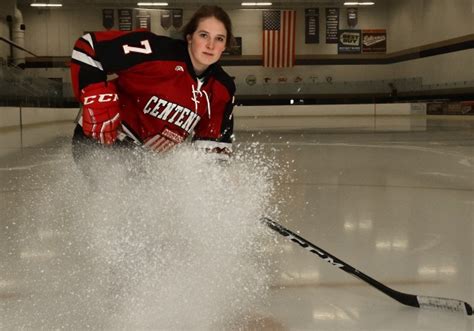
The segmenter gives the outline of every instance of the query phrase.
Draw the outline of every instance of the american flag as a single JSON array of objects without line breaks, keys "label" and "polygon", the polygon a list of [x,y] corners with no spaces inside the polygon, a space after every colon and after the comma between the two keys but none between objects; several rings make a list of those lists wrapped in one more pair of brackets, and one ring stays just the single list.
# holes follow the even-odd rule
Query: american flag
[{"label": "american flag", "polygon": [[291,67],[294,65],[295,55],[295,29],[296,11],[292,10],[272,10],[268,11],[263,11],[263,61],[264,67]]}]

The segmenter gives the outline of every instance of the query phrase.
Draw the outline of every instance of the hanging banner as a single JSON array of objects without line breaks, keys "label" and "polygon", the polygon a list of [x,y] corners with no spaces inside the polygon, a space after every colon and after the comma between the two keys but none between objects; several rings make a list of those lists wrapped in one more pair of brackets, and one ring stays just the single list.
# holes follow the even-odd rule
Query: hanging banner
[{"label": "hanging banner", "polygon": [[338,47],[338,54],[354,54],[361,53],[361,30],[339,30]]},{"label": "hanging banner", "polygon": [[183,10],[181,9],[173,9],[172,12],[172,23],[173,27],[177,29],[181,28],[181,27],[183,23]]},{"label": "hanging banner", "polygon": [[161,13],[161,26],[166,30],[170,28],[172,24],[171,11],[169,10],[162,10]]},{"label": "hanging banner", "polygon": [[305,10],[305,42],[306,44],[310,44],[319,43],[319,8],[308,8],[306,9]]},{"label": "hanging banner", "polygon": [[354,28],[358,23],[358,13],[357,8],[348,8],[347,11],[347,23],[350,28]]},{"label": "hanging banner", "polygon": [[150,31],[151,29],[151,12],[147,10],[141,9],[137,9],[139,10],[135,10],[135,28],[138,29],[144,29]]},{"label": "hanging banner", "polygon": [[131,31],[132,29],[133,16],[131,15],[133,14],[132,9],[118,9],[119,30],[122,31]]},{"label": "hanging banner", "polygon": [[374,29],[370,30],[362,30],[362,53],[386,53],[387,47],[387,37],[385,29]]},{"label": "hanging banner", "polygon": [[107,30],[109,30],[113,28],[114,24],[114,9],[103,9],[102,12],[103,23],[103,27]]},{"label": "hanging banner", "polygon": [[334,44],[338,43],[339,18],[339,8],[326,8],[326,43],[330,44]]}]

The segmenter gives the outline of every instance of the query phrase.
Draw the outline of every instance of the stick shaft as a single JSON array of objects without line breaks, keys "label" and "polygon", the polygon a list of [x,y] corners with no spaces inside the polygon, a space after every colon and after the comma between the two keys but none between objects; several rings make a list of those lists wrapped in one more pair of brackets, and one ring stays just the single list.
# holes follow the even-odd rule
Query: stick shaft
[{"label": "stick shaft", "polygon": [[472,315],[472,307],[466,302],[454,299],[420,296],[397,291],[383,284],[319,247],[267,217],[262,217],[261,221],[270,228],[294,243],[316,255],[325,261],[334,266],[365,282],[404,305],[421,308],[429,308],[452,311],[462,312],[468,315]]}]

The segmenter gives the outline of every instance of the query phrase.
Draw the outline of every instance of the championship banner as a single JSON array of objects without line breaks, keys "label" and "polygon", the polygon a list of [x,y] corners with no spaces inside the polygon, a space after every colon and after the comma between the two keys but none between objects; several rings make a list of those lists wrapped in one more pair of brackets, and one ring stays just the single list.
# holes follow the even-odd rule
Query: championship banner
[{"label": "championship banner", "polygon": [[135,28],[138,29],[144,29],[150,31],[151,29],[151,15],[150,11],[141,9],[139,9],[135,11]]},{"label": "championship banner", "polygon": [[348,8],[347,11],[347,23],[350,28],[354,28],[358,23],[358,12],[357,8]]},{"label": "championship banner", "polygon": [[375,29],[371,30],[362,30],[362,53],[386,53],[387,47],[387,37],[385,29]]},{"label": "championship banner", "polygon": [[339,30],[338,47],[338,54],[356,54],[361,53],[361,30]]},{"label": "championship banner", "polygon": [[114,9],[103,9],[102,12],[103,27],[107,30],[109,30],[113,28],[114,24]]},{"label": "championship banner", "polygon": [[119,30],[122,31],[131,31],[132,29],[133,16],[132,15],[132,9],[118,9],[119,25]]},{"label": "championship banner", "polygon": [[295,32],[296,10],[265,10],[263,13],[263,67],[293,67],[295,60]]},{"label": "championship banner", "polygon": [[169,10],[162,10],[161,13],[161,26],[166,30],[170,28],[172,24],[172,20],[171,11]]},{"label": "championship banner", "polygon": [[326,14],[326,43],[331,44],[337,44],[338,42],[339,19],[339,8],[326,8],[325,12]]},{"label": "championship banner", "polygon": [[305,42],[306,44],[310,44],[319,43],[319,8],[308,8],[306,9],[305,10]]},{"label": "championship banner", "polygon": [[183,10],[181,9],[173,9],[172,12],[172,24],[174,28],[178,29],[182,26],[183,22]]}]

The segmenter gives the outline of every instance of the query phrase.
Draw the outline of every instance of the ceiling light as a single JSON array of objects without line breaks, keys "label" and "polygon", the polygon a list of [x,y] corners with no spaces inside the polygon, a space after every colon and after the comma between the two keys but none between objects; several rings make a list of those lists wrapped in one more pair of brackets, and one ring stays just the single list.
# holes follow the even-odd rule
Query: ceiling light
[{"label": "ceiling light", "polygon": [[374,5],[375,3],[376,2],[371,2],[371,1],[369,2],[344,2],[344,5],[347,6],[363,6]]},{"label": "ceiling light", "polygon": [[166,2],[138,2],[137,5],[140,6],[168,6],[168,3]]},{"label": "ceiling light", "polygon": [[244,6],[270,6],[273,4],[270,2],[242,2],[241,5]]},{"label": "ceiling light", "polygon": [[62,7],[62,4],[58,3],[57,4],[43,3],[33,3],[29,5],[32,7]]}]

